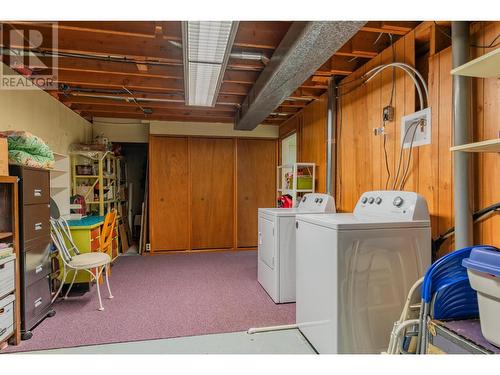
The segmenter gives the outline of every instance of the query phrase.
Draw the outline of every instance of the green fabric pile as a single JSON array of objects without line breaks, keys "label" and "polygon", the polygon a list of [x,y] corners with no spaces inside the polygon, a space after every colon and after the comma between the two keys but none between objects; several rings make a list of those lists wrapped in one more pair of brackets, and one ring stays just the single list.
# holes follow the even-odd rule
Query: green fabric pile
[{"label": "green fabric pile", "polygon": [[9,158],[10,163],[22,165],[31,167],[48,169],[53,168],[54,162],[54,156],[52,151],[42,139],[26,131],[6,131],[4,132],[0,132],[0,135],[7,137]]}]

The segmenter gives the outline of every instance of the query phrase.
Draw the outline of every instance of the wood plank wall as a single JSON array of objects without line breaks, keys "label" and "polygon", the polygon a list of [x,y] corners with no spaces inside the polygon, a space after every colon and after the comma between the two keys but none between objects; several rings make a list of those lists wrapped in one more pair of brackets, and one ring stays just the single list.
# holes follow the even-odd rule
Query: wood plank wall
[{"label": "wood plank wall", "polygon": [[[337,161],[336,202],[338,211],[352,211],[360,194],[368,190],[385,189],[388,175],[384,156],[383,137],[374,135],[373,129],[381,125],[382,110],[390,101],[392,87],[391,82],[392,71],[388,69],[366,85],[342,96],[337,122]],[[449,148],[453,143],[452,122],[452,105],[451,46],[434,54],[435,40],[431,45],[431,51],[428,55],[428,81],[432,111],[432,144],[414,148],[411,163],[411,173],[404,189],[418,192],[427,199],[431,215],[433,237],[453,226],[453,158]],[[280,135],[290,134],[296,128],[299,141],[299,160],[316,162],[319,166],[318,191],[324,191],[326,128],[326,95],[306,107],[302,112],[281,126]],[[476,141],[498,137],[499,129],[500,79],[473,79],[473,114],[474,137]],[[399,126],[401,116],[414,112],[419,106],[411,79],[401,71],[397,71],[393,105],[395,109],[395,121],[387,123],[386,129],[387,133],[386,144],[388,167],[391,176],[387,187],[392,188],[398,164],[400,135]],[[474,157],[475,175],[475,191],[474,202],[475,210],[500,201],[500,154],[482,154]],[[475,242],[500,246],[500,214],[475,226]],[[415,66],[416,30],[395,42],[395,59]],[[473,43],[482,45],[490,43],[500,31],[500,22],[474,23],[471,29]],[[388,48],[342,81],[346,82],[356,78],[375,66],[392,61],[392,49]],[[454,248],[450,241],[442,246],[440,256]],[[490,50],[472,48],[473,58]],[[405,151],[405,161],[409,157]],[[347,88],[343,92],[352,91]]]},{"label": "wood plank wall", "polygon": [[[326,130],[327,96],[325,93],[319,99],[314,101],[280,126],[279,136],[281,140],[290,134],[297,133],[297,162],[311,162],[316,163],[316,192],[325,192],[326,188]],[[279,151],[280,155],[279,159],[281,163],[281,147]]]}]

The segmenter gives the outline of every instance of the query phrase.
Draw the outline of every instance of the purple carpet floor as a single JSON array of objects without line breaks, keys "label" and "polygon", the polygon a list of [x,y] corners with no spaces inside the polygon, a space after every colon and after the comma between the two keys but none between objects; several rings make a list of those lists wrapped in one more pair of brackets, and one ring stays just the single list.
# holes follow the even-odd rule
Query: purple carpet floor
[{"label": "purple carpet floor", "polygon": [[164,338],[242,331],[252,327],[287,324],[295,323],[295,304],[275,305],[257,281],[257,255],[255,251],[229,252],[120,257],[112,269],[110,280],[114,299],[107,299],[108,294],[104,284],[101,290],[105,311],[97,311],[97,295],[95,285],[86,295],[71,297],[67,301],[60,300],[55,303],[56,316],[46,319],[34,330],[32,339],[23,342],[18,346],[9,346],[4,352],[15,352]]}]

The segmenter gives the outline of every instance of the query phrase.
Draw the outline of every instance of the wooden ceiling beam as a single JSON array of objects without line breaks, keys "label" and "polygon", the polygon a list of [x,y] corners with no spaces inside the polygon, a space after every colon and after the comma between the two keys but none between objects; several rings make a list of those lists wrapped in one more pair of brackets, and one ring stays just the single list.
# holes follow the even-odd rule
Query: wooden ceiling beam
[{"label": "wooden ceiling beam", "polygon": [[[148,65],[148,72],[140,71],[135,63],[130,63],[98,60],[69,57],[58,57],[58,70],[63,70],[88,73],[105,73],[115,75],[154,77],[159,78],[168,78],[183,79],[183,70],[182,65]],[[37,71],[51,65],[48,57],[38,57],[38,59],[31,59],[31,65],[28,67]]]},{"label": "wooden ceiling beam", "polygon": [[164,91],[183,92],[183,83],[182,79],[162,78],[155,77],[112,75],[105,73],[88,73],[84,72],[60,70],[57,77],[57,82],[69,84],[71,86],[77,85],[85,87],[90,86],[94,87],[121,88],[125,87],[128,89],[151,91]]},{"label": "wooden ceiling beam", "polygon": [[[125,107],[137,107],[137,104],[131,99],[128,101],[121,99],[112,99],[75,96],[60,97],[60,99],[64,104],[92,105],[120,106]],[[196,109],[207,109],[207,107],[189,106],[185,106],[184,102],[178,103],[150,101],[144,101],[140,100],[139,104],[144,107],[164,109],[177,109],[181,110]],[[214,107],[209,107],[211,109],[219,111],[231,112],[235,112],[236,105],[232,104],[219,104]]]},{"label": "wooden ceiling beam", "polygon": [[[169,63],[182,65],[182,50],[162,40],[154,38],[147,38],[134,36],[109,34],[90,32],[83,32],[72,30],[66,30],[58,34],[58,44],[56,48],[49,43],[51,39],[51,30],[36,24],[29,26],[30,30],[38,30],[41,34],[43,38],[39,49],[41,50],[80,54],[89,54],[103,56],[114,56],[120,58],[124,57],[129,59],[156,60]],[[9,23],[2,24],[8,31],[11,26],[20,31],[28,26],[23,24]],[[13,44],[9,47],[22,48],[25,46]]]},{"label": "wooden ceiling beam", "polygon": [[261,61],[255,60],[247,60],[230,58],[228,62],[227,69],[229,70],[233,70],[254,71],[259,72],[263,70],[264,69],[264,65]]},{"label": "wooden ceiling beam", "polygon": [[244,71],[226,70],[223,79],[224,82],[230,82],[235,83],[248,84],[253,85],[260,73],[259,72],[249,71]]},{"label": "wooden ceiling beam", "polygon": [[269,49],[274,50],[279,44],[288,30],[292,22],[284,21],[277,21],[273,22],[265,21],[240,21],[233,45],[234,47],[262,49]]},{"label": "wooden ceiling beam", "polygon": [[146,115],[138,113],[121,113],[101,111],[95,111],[93,112],[82,112],[81,114],[82,116],[97,117],[120,118],[132,118],[150,120],[169,121],[192,122],[211,122],[230,123],[234,123],[234,118],[225,116],[221,117],[211,116],[197,116],[163,115]]},{"label": "wooden ceiling beam", "polygon": [[158,25],[161,29],[161,38],[176,41],[181,41],[182,37],[181,32],[181,21],[164,21],[160,22],[150,21],[70,21],[48,22],[31,22],[15,21],[14,24],[20,25],[37,26],[47,28],[51,28],[54,24],[59,32],[72,31],[76,31],[86,33],[99,33],[103,34],[127,36],[146,38],[153,38],[158,37],[157,30]]},{"label": "wooden ceiling beam", "polygon": [[391,22],[379,21],[370,21],[360,30],[362,31],[376,33],[390,33],[396,35],[405,35],[415,27],[416,27],[419,22],[411,21],[395,22],[389,21]]},{"label": "wooden ceiling beam", "polygon": [[[234,111],[221,111],[210,109],[194,109],[188,108],[183,110],[179,109],[173,109],[151,108],[153,114],[158,115],[171,116],[169,115],[182,116],[197,116],[230,117],[234,116]],[[70,109],[77,110],[83,112],[88,112],[92,113],[97,112],[111,112],[125,114],[135,114],[144,115],[143,111],[137,106],[134,107],[120,106],[96,105],[82,104],[71,104]],[[142,107],[146,109],[150,107]]]}]

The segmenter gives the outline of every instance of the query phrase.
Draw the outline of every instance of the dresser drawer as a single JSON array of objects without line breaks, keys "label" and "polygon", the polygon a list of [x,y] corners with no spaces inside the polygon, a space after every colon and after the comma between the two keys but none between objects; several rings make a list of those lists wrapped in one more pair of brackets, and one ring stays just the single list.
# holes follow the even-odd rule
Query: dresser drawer
[{"label": "dresser drawer", "polygon": [[24,269],[25,285],[29,286],[34,282],[48,275],[51,271],[50,252],[50,236],[33,242],[29,248],[28,246],[22,254]]},{"label": "dresser drawer", "polygon": [[0,260],[0,298],[5,295],[11,292],[15,289],[15,256],[8,256],[10,257]]},{"label": "dresser drawer", "polygon": [[37,281],[29,286],[25,287],[23,299],[22,310],[24,321],[22,321],[24,330],[29,330],[46,314],[47,310],[51,303],[51,297],[49,276],[46,277]]},{"label": "dresser drawer", "polygon": [[10,295],[0,300],[0,341],[2,341],[12,334],[14,330],[14,295]]},{"label": "dresser drawer", "polygon": [[24,168],[22,174],[22,194],[23,204],[33,204],[50,203],[49,172],[45,170],[38,170],[34,169]]},{"label": "dresser drawer", "polygon": [[46,204],[38,204],[36,205],[28,205],[23,207],[23,239],[24,243],[23,252],[27,246],[29,241],[37,238],[50,236],[50,205]]}]

